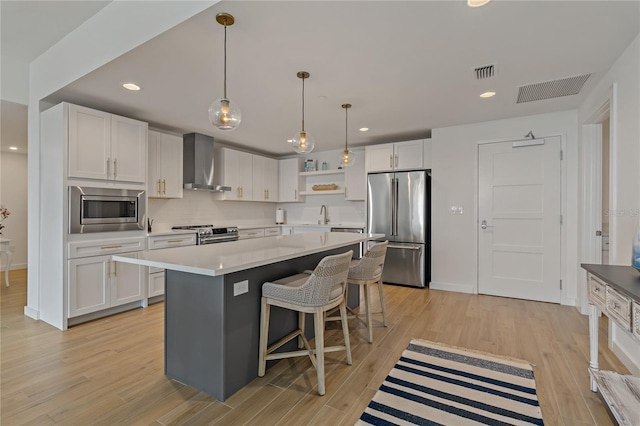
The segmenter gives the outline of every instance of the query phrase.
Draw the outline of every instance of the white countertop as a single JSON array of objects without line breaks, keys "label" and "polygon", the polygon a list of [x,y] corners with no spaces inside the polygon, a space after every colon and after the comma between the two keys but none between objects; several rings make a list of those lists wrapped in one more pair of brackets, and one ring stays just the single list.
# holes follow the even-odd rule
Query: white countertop
[{"label": "white countertop", "polygon": [[332,249],[338,248],[368,240],[384,238],[383,234],[336,233],[327,232],[312,232],[308,233],[251,239],[197,246],[188,246],[146,251],[140,254],[138,258],[130,257],[125,254],[112,256],[113,260],[121,262],[211,276],[218,276],[291,259]]}]

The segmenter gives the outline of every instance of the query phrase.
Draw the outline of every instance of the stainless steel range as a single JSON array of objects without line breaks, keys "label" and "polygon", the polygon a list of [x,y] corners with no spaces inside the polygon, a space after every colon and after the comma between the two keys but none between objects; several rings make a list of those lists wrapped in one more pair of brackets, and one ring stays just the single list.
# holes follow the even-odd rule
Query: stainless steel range
[{"label": "stainless steel range", "polygon": [[196,245],[200,245],[239,240],[239,236],[238,227],[216,227],[213,225],[187,225],[185,226],[176,226],[172,227],[172,230],[195,230],[197,233]]}]

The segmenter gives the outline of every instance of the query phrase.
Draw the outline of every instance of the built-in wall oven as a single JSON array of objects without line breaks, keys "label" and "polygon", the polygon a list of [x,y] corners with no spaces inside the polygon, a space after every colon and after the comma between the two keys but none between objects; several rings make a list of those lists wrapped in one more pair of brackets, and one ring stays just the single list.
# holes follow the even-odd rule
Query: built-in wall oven
[{"label": "built-in wall oven", "polygon": [[145,230],[146,212],[146,198],[144,190],[136,190],[105,188],[99,188],[80,186],[69,186],[69,233],[82,233],[137,230]]}]

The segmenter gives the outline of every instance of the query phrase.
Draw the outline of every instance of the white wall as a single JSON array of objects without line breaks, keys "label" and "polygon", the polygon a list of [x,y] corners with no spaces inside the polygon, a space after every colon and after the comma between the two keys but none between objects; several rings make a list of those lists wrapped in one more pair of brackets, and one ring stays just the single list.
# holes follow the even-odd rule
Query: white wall
[{"label": "white wall", "polygon": [[[568,111],[436,129],[432,130],[431,148],[432,162],[432,226],[432,277],[431,288],[477,293],[477,151],[479,142],[516,140],[521,139],[531,130],[538,137],[561,135],[565,145],[564,178],[566,187],[562,188],[564,198],[563,207],[566,218],[563,233],[564,256],[562,265],[565,283],[562,295],[562,303],[572,305],[576,300],[577,228],[577,111]],[[464,215],[450,215],[450,209],[452,205],[464,207]]]},{"label": "white wall", "polygon": [[[608,100],[615,85],[615,100],[611,107],[611,119],[609,124],[615,133],[610,141],[611,146],[610,171],[610,202],[609,210],[614,213],[609,217],[610,264],[630,265],[632,240],[640,208],[640,36],[639,34],[603,77],[578,109],[578,122],[580,126],[580,141],[585,140],[582,125],[589,122],[590,117]],[[637,374],[640,370],[640,344],[631,340],[626,332],[610,322],[610,346],[626,366]],[[579,280],[579,302],[582,312],[587,312],[586,273],[577,265]],[[584,174],[580,183],[584,191],[588,191],[590,176]],[[580,211],[589,211],[590,207],[587,195]],[[588,152],[581,152],[581,156],[586,164],[590,159]],[[587,220],[586,214],[580,216],[581,226]],[[580,236],[580,241],[589,237],[585,234]],[[585,229],[586,234],[591,230]]]},{"label": "white wall", "polygon": [[[13,251],[11,269],[22,269],[27,267],[27,162],[27,155],[23,154],[3,152],[0,157],[0,204],[10,211],[10,216],[2,222],[5,227],[2,231],[2,236],[13,240],[11,244]],[[2,268],[4,269],[6,257],[2,255]]]}]

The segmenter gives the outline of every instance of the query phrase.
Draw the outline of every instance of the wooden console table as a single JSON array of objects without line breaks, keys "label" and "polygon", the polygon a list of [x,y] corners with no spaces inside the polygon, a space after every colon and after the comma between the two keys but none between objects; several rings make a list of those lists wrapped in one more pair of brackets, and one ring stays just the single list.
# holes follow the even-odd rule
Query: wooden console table
[{"label": "wooden console table", "polygon": [[0,238],[0,253],[5,253],[7,256],[7,262],[5,272],[5,283],[8,288],[9,286],[9,272],[11,264],[12,258],[12,254],[10,244],[12,240],[4,238]]},{"label": "wooden console table", "polygon": [[629,375],[623,375],[613,372],[599,370],[598,359],[598,320],[600,312],[631,334],[636,341],[640,342],[640,272],[630,266],[582,264],[582,268],[588,272],[589,322],[590,350],[590,363],[589,370],[591,378],[591,390],[596,393],[599,389],[602,396],[619,425],[640,425],[640,378]]}]

